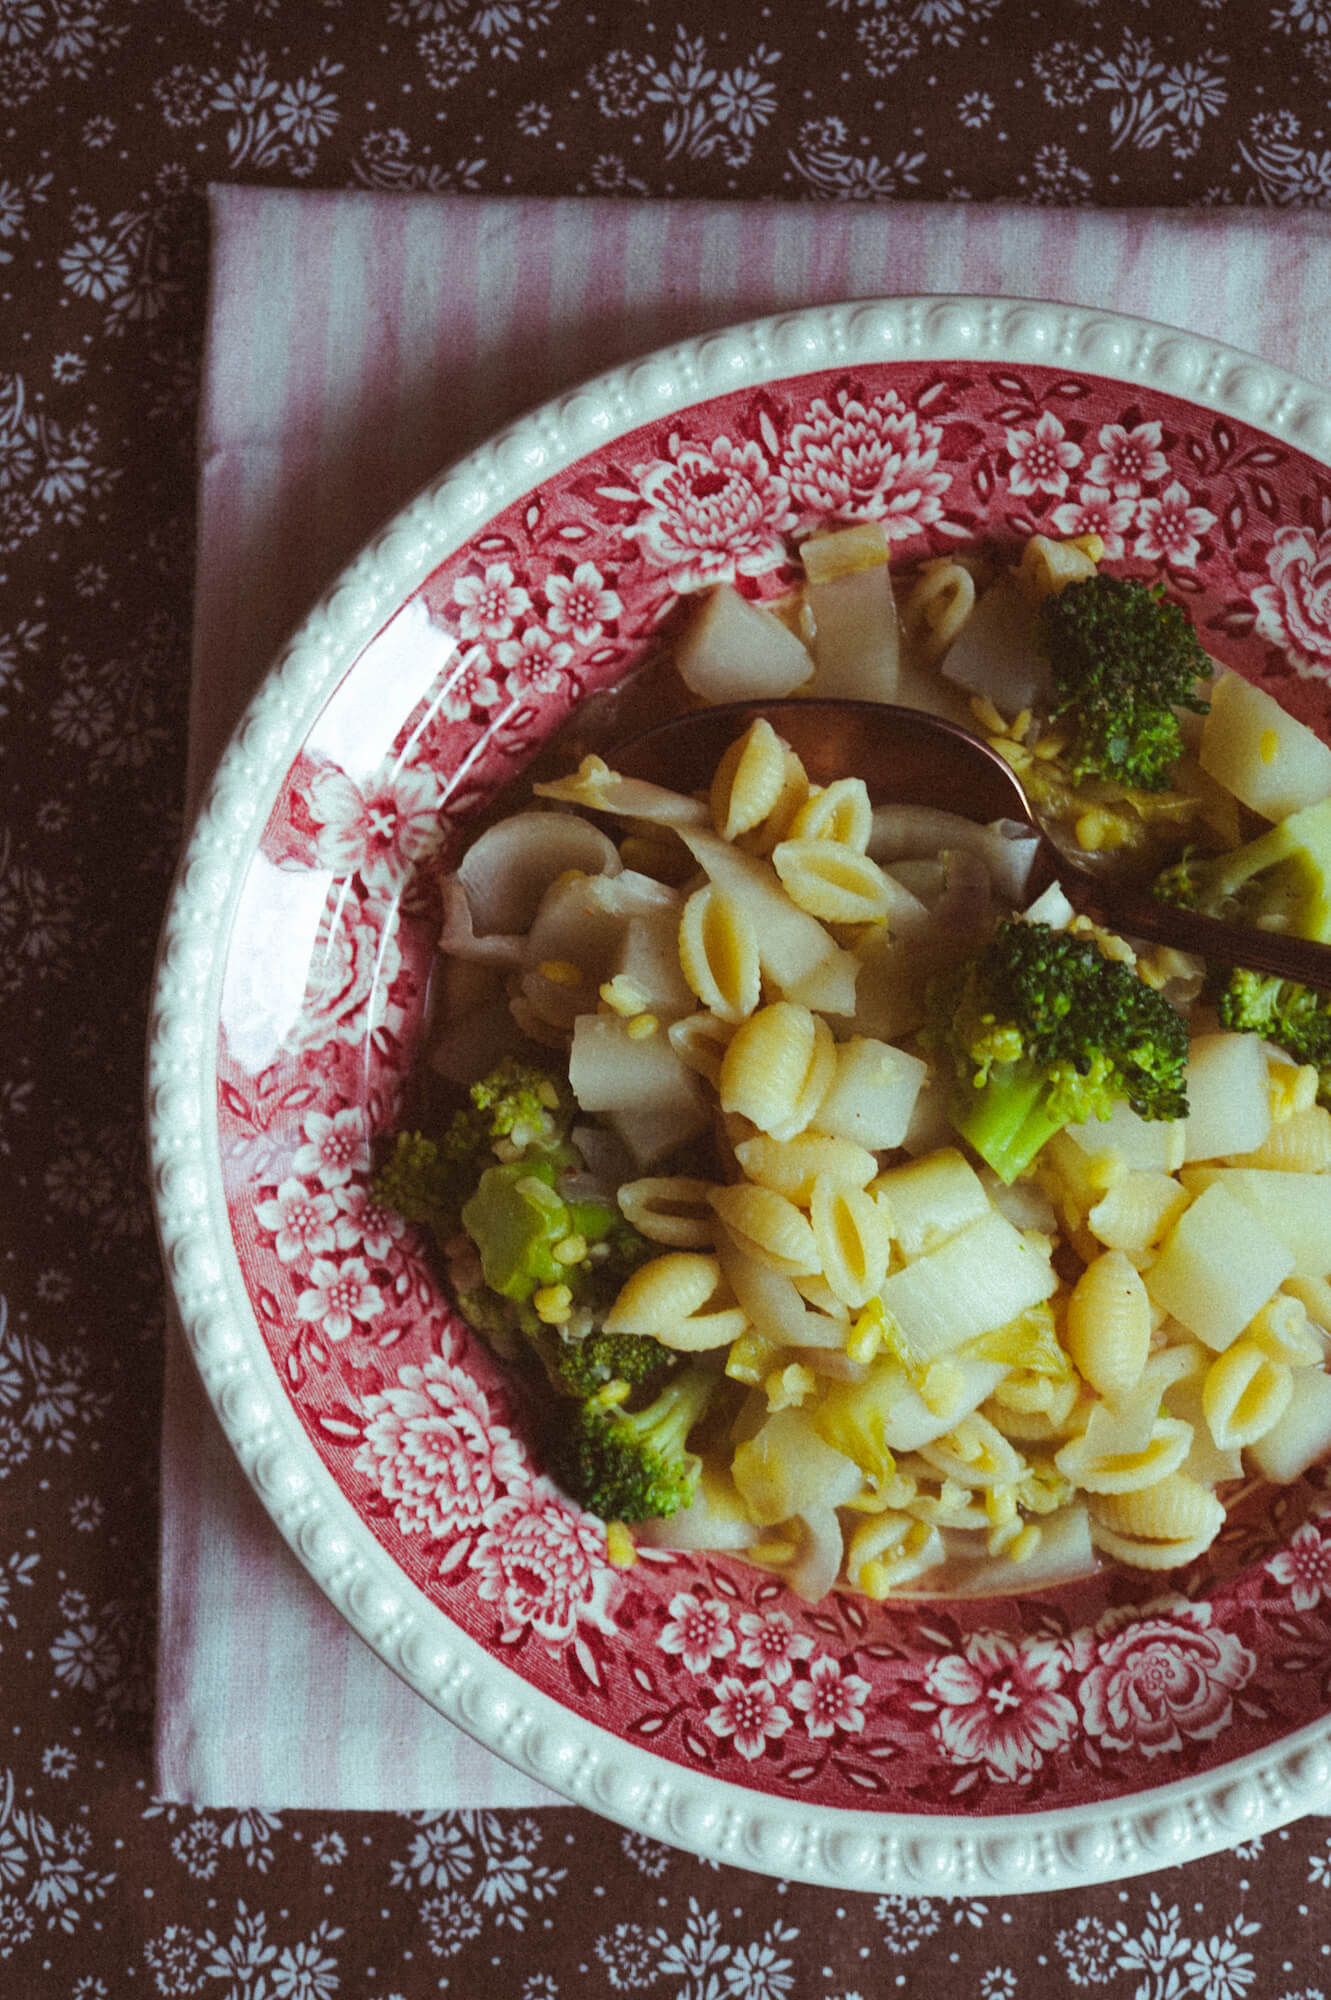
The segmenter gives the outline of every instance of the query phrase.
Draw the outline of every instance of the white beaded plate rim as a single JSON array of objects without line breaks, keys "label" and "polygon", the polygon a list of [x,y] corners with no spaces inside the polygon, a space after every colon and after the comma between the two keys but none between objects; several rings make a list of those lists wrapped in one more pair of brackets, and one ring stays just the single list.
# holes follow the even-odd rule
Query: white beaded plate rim
[{"label": "white beaded plate rim", "polygon": [[253,849],[297,750],[342,675],[395,609],[491,518],[555,474],[633,429],[723,394],[836,367],[888,362],[980,361],[1057,367],[1157,390],[1271,433],[1320,464],[1331,464],[1331,398],[1314,386],[1237,348],[1176,328],[1102,310],[1029,300],[935,295],[861,300],[788,312],[690,339],[616,368],[524,416],[429,484],[342,572],[286,645],[244,713],[213,775],[180,861],[161,934],[147,1041],[147,1128],[158,1235],[178,1314],[207,1393],[241,1465],[278,1528],[322,1592],[395,1673],[457,1726],[567,1799],[705,1857],[848,1890],[1011,1893],[1095,1882],[1195,1858],[1324,1807],[1331,1796],[1331,1717],[1222,1767],[1118,1800],[984,1818],[830,1808],[763,1794],[668,1762],[575,1715],[495,1660],[406,1578],[320,1462],[277,1378],[250,1304],[230,1234],[220,1172],[214,1055],[225,947]]}]

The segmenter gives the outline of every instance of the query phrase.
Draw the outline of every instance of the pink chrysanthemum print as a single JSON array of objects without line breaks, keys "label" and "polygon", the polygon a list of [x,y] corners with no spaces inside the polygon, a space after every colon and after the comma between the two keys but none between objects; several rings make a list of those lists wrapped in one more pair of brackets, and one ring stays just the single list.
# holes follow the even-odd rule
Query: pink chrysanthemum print
[{"label": "pink chrysanthemum print", "polygon": [[1212,1626],[1212,1606],[1179,1599],[1143,1615],[1132,1609],[1106,1612],[1080,1650],[1089,1650],[1091,1663],[1077,1686],[1085,1731],[1109,1752],[1134,1750],[1149,1758],[1180,1750],[1186,1741],[1206,1741],[1218,1734],[1232,1719],[1234,1693],[1245,1685],[1256,1667],[1254,1656],[1233,1634]]},{"label": "pink chrysanthemum print", "polygon": [[550,1644],[563,1644],[574,1638],[581,1623],[588,1622],[607,1632],[614,1629],[608,1606],[618,1576],[608,1563],[604,1525],[570,1504],[547,1480],[539,1479],[521,1483],[488,1512],[484,1530],[468,1560],[478,1574],[479,1597],[497,1605],[501,1618],[501,1637],[509,1643],[528,1631]]},{"label": "pink chrysanthemum print", "polygon": [[1267,556],[1268,583],[1253,588],[1252,597],[1257,609],[1255,628],[1259,635],[1283,649],[1299,673],[1306,678],[1331,680],[1331,530],[1316,535],[1308,528],[1281,527]]},{"label": "pink chrysanthemum print", "polygon": [[769,1741],[779,1740],[791,1727],[792,1717],[778,1699],[777,1692],[767,1680],[744,1681],[735,1676],[722,1676],[716,1687],[716,1702],[706,1719],[708,1727],[719,1737],[730,1739],[741,1756],[751,1761],[762,1754]]},{"label": "pink chrysanthemum print", "polygon": [[667,573],[670,586],[676,591],[693,591],[740,576],[757,576],[779,567],[785,559],[784,533],[795,524],[786,480],[771,467],[760,446],[720,435],[709,444],[672,438],[669,457],[634,467],[633,478],[645,512],[624,533],[637,540],[645,560]]},{"label": "pink chrysanthemum print", "polygon": [[959,1764],[981,1764],[990,1778],[1000,1782],[1025,1781],[1041,1768],[1046,1756],[1064,1747],[1072,1738],[1077,1724],[1077,1709],[1061,1690],[1070,1665],[1064,1648],[1051,1642],[1021,1641],[995,1631],[970,1633],[959,1652],[944,1653],[930,1663],[923,1682],[928,1695],[941,1704],[931,1730],[945,1757]]},{"label": "pink chrysanthemum print", "polygon": [[1008,475],[1008,483],[1013,494],[1025,496],[1047,494],[1060,498],[1067,493],[1070,472],[1081,463],[1083,454],[1079,446],[1066,436],[1064,424],[1053,412],[1044,411],[1032,429],[1007,428],[1006,447],[1012,462]]},{"label": "pink chrysanthemum print", "polygon": [[942,497],[952,481],[937,468],[943,427],[921,419],[892,389],[864,402],[842,391],[829,403],[820,397],[812,403],[804,419],[793,427],[783,463],[794,499],[809,515],[878,519],[889,539],[904,539],[942,518]]},{"label": "pink chrysanthemum print", "polygon": [[1325,1598],[1331,1598],[1331,1543],[1316,1524],[1306,1523],[1293,1533],[1283,1549],[1266,1564],[1267,1573],[1288,1591],[1290,1603],[1298,1611],[1311,1610]]},{"label": "pink chrysanthemum print", "polygon": [[525,1461],[520,1447],[506,1428],[494,1422],[484,1393],[466,1372],[432,1356],[423,1365],[400,1368],[395,1386],[364,1398],[365,1436],[355,1458],[356,1470],[366,1474],[391,1505],[393,1516],[404,1534],[441,1538],[476,1532],[510,1481],[523,1477]]}]

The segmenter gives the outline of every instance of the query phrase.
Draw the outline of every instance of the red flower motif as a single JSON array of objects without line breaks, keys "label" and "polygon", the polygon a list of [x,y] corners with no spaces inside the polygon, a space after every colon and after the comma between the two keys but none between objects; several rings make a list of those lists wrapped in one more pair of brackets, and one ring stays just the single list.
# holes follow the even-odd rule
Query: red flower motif
[{"label": "red flower motif", "polygon": [[808,1678],[792,1687],[790,1698],[794,1706],[805,1714],[809,1736],[829,1737],[838,1729],[855,1733],[863,1730],[865,1717],[864,1704],[872,1691],[869,1682],[857,1674],[844,1672],[839,1662],[827,1654],[813,1661]]},{"label": "red flower motif", "polygon": [[421,767],[398,769],[363,791],[341,770],[324,769],[309,783],[307,805],[318,830],[315,839],[315,861],[339,878],[359,873],[369,889],[387,890],[399,883],[414,863],[427,855],[438,842],[442,786],[438,775]]},{"label": "red flower motif", "polygon": [[794,1663],[808,1658],[813,1650],[813,1641],[808,1635],[797,1632],[789,1615],[783,1612],[775,1611],[763,1614],[746,1612],[739,1617],[741,1640],[737,1663],[747,1667],[761,1670],[775,1686],[790,1680]]},{"label": "red flower motif", "polygon": [[340,1342],[350,1336],[355,1321],[366,1322],[383,1310],[384,1302],[379,1289],[370,1281],[368,1268],[363,1259],[351,1256],[338,1263],[326,1258],[315,1258],[311,1268],[309,1285],[298,1295],[296,1311],[300,1319],[317,1323],[332,1342]]},{"label": "red flower motif", "polygon": [[1205,1741],[1217,1735],[1231,1721],[1233,1692],[1244,1686],[1256,1668],[1254,1656],[1230,1633],[1211,1629],[1211,1605],[1178,1599],[1142,1612],[1130,1608],[1108,1612],[1081,1644],[1082,1651],[1089,1642],[1093,1662],[1079,1684],[1079,1698],[1086,1732],[1110,1751],[1138,1750],[1148,1758],[1179,1750],[1186,1740]]},{"label": "red flower motif", "polygon": [[301,1179],[288,1178],[278,1186],[275,1197],[256,1204],[255,1214],[260,1227],[274,1233],[277,1256],[285,1263],[294,1262],[303,1256],[319,1256],[335,1248],[335,1224],[336,1208],[333,1196],[327,1193],[311,1193]]},{"label": "red flower motif", "polygon": [[729,1606],[715,1598],[700,1599],[692,1593],[680,1592],[670,1600],[668,1621],[660,1634],[659,1644],[665,1652],[679,1656],[690,1673],[705,1675],[714,1661],[734,1651],[736,1640],[730,1624]]},{"label": "red flower motif", "polygon": [[1267,1571],[1276,1582],[1288,1588],[1291,1604],[1299,1611],[1310,1610],[1324,1598],[1331,1598],[1331,1544],[1316,1525],[1306,1522],[1290,1538],[1283,1549],[1266,1564]]},{"label": "red flower motif", "polygon": [[724,1676],[716,1687],[717,1702],[707,1717],[707,1725],[717,1736],[731,1738],[738,1753],[749,1761],[761,1755],[768,1741],[780,1738],[790,1728],[792,1719],[788,1711],[778,1703],[776,1692],[767,1680],[745,1682],[734,1676]]},{"label": "red flower motif", "polygon": [[1120,499],[1139,497],[1145,485],[1163,479],[1168,471],[1168,461],[1160,450],[1162,427],[1157,419],[1128,429],[1119,424],[1105,424],[1098,433],[1099,452],[1088,467],[1088,480]]},{"label": "red flower motif", "polygon": [[422,1365],[401,1368],[396,1386],[364,1398],[365,1434],[354,1463],[392,1504],[393,1516],[404,1535],[423,1534],[438,1539],[477,1530],[507,1483],[524,1475],[522,1450],[507,1429],[494,1423],[484,1394],[466,1373],[432,1356]]},{"label": "red flower motif", "polygon": [[1029,495],[1045,492],[1060,497],[1067,493],[1070,471],[1080,463],[1083,455],[1079,447],[1065,436],[1064,424],[1051,412],[1045,411],[1031,430],[1006,429],[1006,445],[1013,462],[1008,475],[1009,487],[1014,494]]},{"label": "red flower motif", "polygon": [[1331,532],[1315,538],[1307,528],[1279,528],[1266,562],[1271,583],[1256,587],[1251,593],[1257,608],[1256,633],[1283,648],[1298,672],[1305,678],[1331,679]]},{"label": "red flower motif", "polygon": [[1215,524],[1216,516],[1204,506],[1194,504],[1187,488],[1176,479],[1159,497],[1139,501],[1137,516],[1138,534],[1133,545],[1133,553],[1142,559],[1167,563],[1177,567],[1193,567],[1200,556],[1200,537]]},{"label": "red flower motif", "polygon": [[479,1596],[500,1606],[503,1639],[510,1642],[529,1629],[546,1642],[563,1643],[573,1638],[581,1621],[589,1622],[608,1632],[615,1630],[606,1605],[617,1577],[607,1558],[604,1524],[570,1505],[547,1480],[538,1479],[523,1483],[488,1511],[485,1528],[468,1561],[479,1573]]},{"label": "red flower motif", "polygon": [[810,514],[878,518],[889,538],[903,539],[942,517],[941,496],[952,482],[949,475],[936,471],[942,426],[924,421],[891,389],[865,404],[841,390],[833,407],[820,397],[812,403],[804,420],[793,427],[784,463],[793,496]]},{"label": "red flower motif", "polygon": [[1062,1748],[1071,1738],[1077,1721],[1076,1708],[1060,1690],[1070,1664],[1064,1648],[1051,1642],[1020,1641],[997,1631],[979,1631],[967,1636],[961,1651],[943,1654],[929,1665],[925,1678],[926,1691],[943,1704],[931,1730],[947,1758],[962,1764],[983,1764],[989,1776],[999,1782],[1024,1781],[1042,1765],[1046,1753]]},{"label": "red flower motif", "polygon": [[1132,524],[1137,508],[1131,499],[1115,499],[1106,487],[1087,483],[1081,486],[1076,500],[1062,503],[1051,514],[1051,523],[1060,535],[1068,537],[1098,534],[1104,544],[1104,556],[1111,561],[1121,558],[1124,551],[1123,534]]},{"label": "red flower motif", "polygon": [[670,586],[677,591],[695,590],[742,575],[759,575],[779,566],[786,557],[781,533],[795,524],[785,480],[773,470],[755,443],[735,443],[722,434],[709,445],[672,439],[670,458],[636,466],[632,475],[647,511],[624,532],[637,539],[646,561],[669,571]]}]

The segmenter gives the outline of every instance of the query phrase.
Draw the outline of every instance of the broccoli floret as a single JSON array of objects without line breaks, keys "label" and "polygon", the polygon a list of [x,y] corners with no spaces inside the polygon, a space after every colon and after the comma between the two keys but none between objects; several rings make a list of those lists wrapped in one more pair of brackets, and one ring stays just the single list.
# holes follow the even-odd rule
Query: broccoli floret
[{"label": "broccoli floret", "polygon": [[553,1476],[572,1499],[607,1521],[669,1517],[692,1502],[701,1471],[701,1459],[687,1448],[688,1437],[708,1407],[720,1377],[694,1365],[673,1376],[646,1407],[634,1413],[618,1399],[627,1385],[617,1384],[583,1401],[552,1442],[550,1468]]},{"label": "broccoli floret", "polygon": [[1214,917],[1331,944],[1331,799],[1297,811],[1245,844],[1213,856],[1190,851],[1155,879],[1154,893],[1160,900]]},{"label": "broccoli floret", "polygon": [[1298,1063],[1314,1066],[1319,1072],[1318,1098],[1331,1105],[1331,996],[1296,982],[1284,980],[1240,967],[1231,972],[1216,1001],[1220,1026],[1234,1031],[1256,1033],[1286,1051]]},{"label": "broccoli floret", "polygon": [[1045,598],[1040,607],[1042,634],[1048,651],[1055,696],[1052,716],[1066,718],[1074,732],[1067,763],[1075,783],[1093,775],[1147,791],[1166,790],[1183,748],[1176,708],[1205,713],[1209,704],[1197,694],[1196,683],[1211,677],[1213,669],[1182,606],[1163,594],[1161,587],[1098,573]]},{"label": "broccoli floret", "polygon": [[1130,966],[1105,956],[1095,941],[1034,922],[1005,919],[978,957],[930,987],[930,1015],[921,1039],[950,1058],[956,1072],[949,1112],[954,1127],[1006,1183],[1028,1166],[1045,1142],[1067,1123],[1108,1116],[1115,1102],[1124,1100],[1145,1119],[1171,1119],[1186,1115],[1185,1068],[1188,1050],[1187,1025],[1163,997],[1139,979]]},{"label": "broccoli floret", "polygon": [[575,1108],[565,1081],[508,1058],[470,1088],[468,1104],[458,1109],[437,1140],[412,1131],[397,1134],[393,1151],[374,1176],[374,1197],[410,1221],[427,1226],[441,1245],[459,1232],[462,1208],[493,1158],[542,1157],[562,1165],[573,1159],[566,1140]]},{"label": "broccoli floret", "polygon": [[599,1328],[579,1339],[561,1335],[557,1329],[545,1328],[545,1339],[534,1343],[553,1381],[562,1392],[582,1400],[613,1381],[623,1381],[633,1388],[651,1385],[680,1366],[680,1355],[650,1335],[610,1334]]}]

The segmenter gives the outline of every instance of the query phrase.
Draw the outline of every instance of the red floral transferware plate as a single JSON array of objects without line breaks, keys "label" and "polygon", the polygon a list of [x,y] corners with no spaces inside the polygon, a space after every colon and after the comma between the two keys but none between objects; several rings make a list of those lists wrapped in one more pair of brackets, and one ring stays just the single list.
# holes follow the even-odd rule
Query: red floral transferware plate
[{"label": "red floral transferware plate", "polygon": [[1320,1474],[1228,1525],[1211,1556],[1165,1583],[1113,1568],[1076,1587],[1002,1601],[875,1605],[844,1595],[807,1607],[769,1576],[730,1558],[649,1551],[627,1572],[608,1564],[602,1525],[567,1502],[530,1461],[501,1371],[452,1310],[416,1234],[368,1194],[371,1146],[400,1119],[416,1058],[438,914],[428,864],[455,854],[474,816],[586,698],[641,662],[683,593],[726,578],[760,599],[790,587],[794,538],[814,522],[878,519],[902,562],[965,545],[1013,554],[1031,532],[1102,535],[1109,562],[1184,594],[1209,651],[1331,735],[1331,402],[1270,366],[1181,332],[1060,305],[927,298],[820,308],[696,341],[616,372],[530,416],[425,492],[338,581],[273,669],[223,758],[184,860],[164,933],[150,1056],[150,1129],[164,1251],[191,1346],[228,1434],[270,1512],[323,1589],[396,1671],[469,1732],[570,1797],[700,1853],[849,1887],[1047,1887],[1179,1860],[1325,1803],[1331,1768],[1331,1484]]}]

